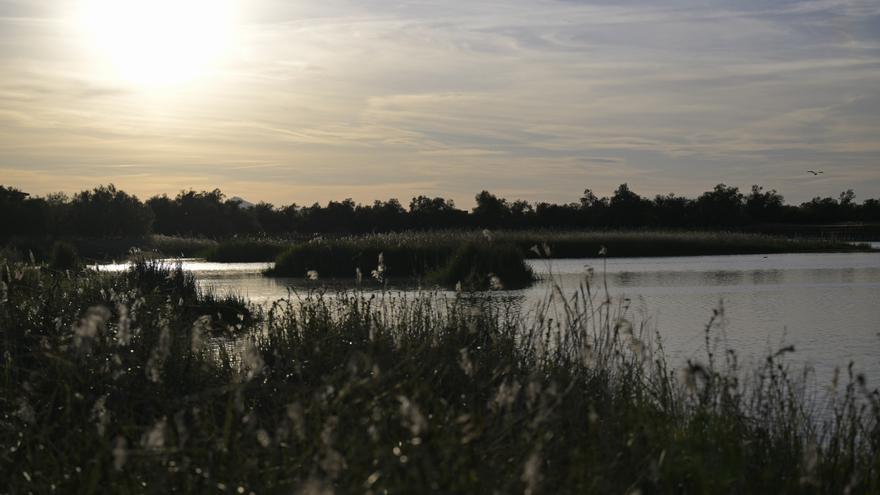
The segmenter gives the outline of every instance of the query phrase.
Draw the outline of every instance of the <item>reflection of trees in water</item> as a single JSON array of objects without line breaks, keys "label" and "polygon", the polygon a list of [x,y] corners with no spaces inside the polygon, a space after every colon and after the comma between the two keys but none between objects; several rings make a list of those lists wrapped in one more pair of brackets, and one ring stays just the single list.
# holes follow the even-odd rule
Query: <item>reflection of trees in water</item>
[{"label": "reflection of trees in water", "polygon": [[733,285],[741,283],[744,279],[744,273],[741,271],[719,270],[715,271],[708,271],[703,273],[703,280],[709,285]]},{"label": "reflection of trees in water", "polygon": [[770,270],[757,270],[749,272],[750,274],[752,283],[757,285],[764,284],[776,284],[781,283],[784,277],[784,271],[779,269],[774,269]]},{"label": "reflection of trees in water", "polygon": [[642,275],[634,272],[620,272],[612,276],[615,284],[622,286],[630,286],[635,285]]}]

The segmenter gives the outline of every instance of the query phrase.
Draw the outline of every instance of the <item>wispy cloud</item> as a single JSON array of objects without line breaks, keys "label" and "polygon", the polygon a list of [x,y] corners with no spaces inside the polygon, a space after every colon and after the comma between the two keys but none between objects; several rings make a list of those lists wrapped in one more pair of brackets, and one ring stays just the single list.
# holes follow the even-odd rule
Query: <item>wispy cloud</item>
[{"label": "wispy cloud", "polygon": [[[197,83],[152,94],[96,74],[67,20],[68,4],[0,1],[0,172],[2,180],[41,192],[113,180],[145,195],[188,187],[220,187],[278,203],[314,201],[353,195],[358,200],[429,193],[448,195],[465,205],[480,188],[537,200],[571,201],[587,186],[606,194],[624,180],[641,193],[695,193],[722,181],[744,187],[755,182],[777,188],[795,201],[853,186],[861,196],[880,196],[880,18],[877,2],[851,0],[712,2],[683,0],[610,2],[510,0],[503,2],[397,2],[330,0],[321,3],[272,0],[244,3],[241,42],[221,67]],[[801,172],[816,166],[827,171],[824,181],[809,181]]]}]

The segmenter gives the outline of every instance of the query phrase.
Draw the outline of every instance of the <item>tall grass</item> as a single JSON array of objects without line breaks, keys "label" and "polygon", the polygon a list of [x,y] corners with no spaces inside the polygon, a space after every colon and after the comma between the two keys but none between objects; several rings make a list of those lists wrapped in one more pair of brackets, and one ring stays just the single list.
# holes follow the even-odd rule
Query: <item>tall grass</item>
[{"label": "tall grass", "polygon": [[274,261],[279,254],[289,247],[290,243],[283,241],[247,239],[235,239],[220,242],[205,253],[206,261],[217,262],[267,262]]},{"label": "tall grass", "polygon": [[165,257],[175,258],[180,257],[188,258],[199,257],[204,257],[210,252],[218,246],[217,241],[201,238],[191,238],[175,236],[155,235],[151,235],[143,246],[135,245],[145,251],[151,251]]},{"label": "tall grass", "polygon": [[308,270],[315,270],[333,277],[350,277],[356,267],[362,270],[375,268],[375,262],[379,253],[384,253],[387,264],[395,277],[410,277],[441,268],[459,247],[469,243],[485,241],[488,235],[497,244],[511,244],[519,248],[526,257],[573,258],[598,258],[602,249],[616,257],[641,257],[746,254],[802,252],[870,251],[870,246],[822,240],[794,239],[757,234],[721,232],[600,231],[596,232],[529,231],[472,232],[464,231],[438,231],[369,235],[322,239],[293,246],[278,258],[278,272],[290,276],[301,276]]},{"label": "tall grass", "polygon": [[174,300],[192,293],[191,285],[170,268],[145,264],[119,276],[82,272],[72,277],[19,264],[3,268],[0,310],[4,357],[0,371],[0,485],[12,493],[27,492],[400,493],[422,492],[459,493],[876,493],[880,488],[880,399],[852,369],[845,374],[843,389],[828,400],[829,415],[815,413],[801,379],[787,371],[784,348],[768,358],[760,370],[740,370],[733,354],[714,354],[709,344],[718,330],[718,317],[706,326],[707,356],[677,371],[666,363],[659,341],[629,316],[626,307],[587,281],[573,296],[554,289],[532,319],[466,292],[447,299],[423,295],[310,292],[273,303],[262,321],[243,324],[253,332],[235,344],[204,337],[202,319]]},{"label": "tall grass", "polygon": [[426,242],[427,238],[416,235],[411,236],[399,235],[373,235],[361,237],[348,237],[332,239],[316,239],[310,242],[294,245],[277,257],[271,275],[301,277],[311,270],[317,271],[322,277],[354,277],[359,270],[365,277],[379,268],[379,255],[382,254],[386,277],[399,279],[420,277],[429,271],[437,269],[445,263],[458,246],[458,239],[440,237],[434,242]]},{"label": "tall grass", "polygon": [[[124,260],[129,258],[133,252],[162,258],[203,257],[219,245],[215,240],[158,235],[153,236],[101,238],[75,237],[65,239],[60,242],[71,246],[83,260],[92,261]],[[54,247],[58,240],[50,237],[42,238],[23,238],[11,239],[3,249],[6,259],[25,261],[32,257],[38,261],[51,261]]]},{"label": "tall grass", "polygon": [[[451,288],[455,287],[480,290],[491,288],[521,288],[530,285],[535,278],[521,251],[513,245],[494,242],[484,238],[463,241],[454,237],[444,238],[440,237],[430,243],[419,237],[370,236],[372,237],[319,240],[294,246],[277,257],[274,267],[266,273],[276,276],[301,277],[308,275],[349,279],[373,278],[382,283],[392,280],[419,280]],[[399,242],[387,242],[394,239]]]},{"label": "tall grass", "polygon": [[497,239],[513,243],[524,249],[546,242],[551,248],[550,254],[532,252],[533,257],[546,256],[554,258],[597,258],[602,248],[615,257],[648,257],[791,253],[810,252],[838,252],[871,251],[868,244],[853,244],[830,240],[795,239],[772,235],[732,232],[674,231],[613,231],[575,232],[509,231],[496,234]]},{"label": "tall grass", "polygon": [[[603,246],[616,257],[635,257],[785,253],[790,252],[841,252],[870,251],[870,246],[830,240],[788,238],[774,235],[735,232],[631,231],[578,231],[533,230],[529,231],[502,231],[490,234],[496,241],[514,244],[528,256],[539,257],[530,251],[533,246],[545,243],[551,248],[549,253],[539,255],[554,258],[579,258],[596,257]],[[315,247],[306,240],[297,237],[282,239],[244,238],[219,241],[208,239],[158,235],[136,238],[72,238],[65,241],[73,245],[83,259],[94,261],[119,260],[128,257],[133,248],[160,257],[203,257],[215,262],[271,262],[288,248],[299,246],[306,252]],[[484,240],[485,233],[477,231],[431,231],[335,237],[322,239],[323,246],[331,248],[335,260],[345,263],[328,263],[328,267],[348,267],[354,259],[374,260],[379,251],[397,257],[398,266],[412,268],[400,276],[412,276],[415,268],[421,272],[425,264],[437,268],[436,257],[446,259],[454,249],[465,243]],[[13,238],[4,248],[9,258],[27,260],[31,254],[39,261],[49,261],[56,238]],[[348,272],[332,276],[350,276]],[[401,255],[392,254],[400,249]]]},{"label": "tall grass", "polygon": [[532,284],[536,277],[531,268],[525,263],[522,252],[511,244],[497,244],[482,242],[466,242],[455,250],[441,267],[427,275],[428,280],[445,287],[456,287],[474,290],[486,290],[519,289],[527,287]]}]

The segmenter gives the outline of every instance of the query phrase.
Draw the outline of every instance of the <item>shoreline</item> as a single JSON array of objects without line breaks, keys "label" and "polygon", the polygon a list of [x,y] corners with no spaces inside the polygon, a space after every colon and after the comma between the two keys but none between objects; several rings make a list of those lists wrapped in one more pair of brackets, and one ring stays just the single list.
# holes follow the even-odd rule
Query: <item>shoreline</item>
[{"label": "shoreline", "polygon": [[[604,245],[609,258],[725,255],[827,252],[875,252],[880,250],[880,241],[854,241],[793,238],[759,233],[689,231],[565,231],[532,230],[528,231],[500,231],[488,234],[495,240],[512,243],[522,250],[526,258],[586,258],[601,259],[599,251]],[[213,262],[262,262],[275,261],[276,257],[291,247],[312,243],[317,239],[326,244],[344,246],[351,251],[369,247],[380,248],[384,245],[416,245],[432,244],[440,246],[484,238],[485,233],[477,231],[429,231],[306,239],[237,239],[219,240],[158,235],[139,238],[13,238],[0,245],[7,258],[27,260],[32,253],[37,262],[48,260],[54,243],[63,242],[72,245],[83,260],[93,263],[130,259],[133,253],[170,258],[200,258]],[[545,243],[550,247],[549,255],[542,250]]]}]

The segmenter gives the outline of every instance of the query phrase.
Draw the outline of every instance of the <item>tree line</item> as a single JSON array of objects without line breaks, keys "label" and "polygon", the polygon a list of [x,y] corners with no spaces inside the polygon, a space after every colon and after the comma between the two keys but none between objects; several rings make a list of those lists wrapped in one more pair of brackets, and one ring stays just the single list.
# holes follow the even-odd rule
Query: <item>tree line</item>
[{"label": "tree line", "polygon": [[295,204],[279,207],[264,202],[251,206],[226,197],[218,188],[212,191],[182,191],[173,198],[165,195],[151,197],[144,202],[110,184],[70,196],[60,193],[39,197],[0,184],[0,237],[25,236],[64,236],[119,237],[159,234],[221,238],[239,235],[351,234],[413,230],[484,228],[503,229],[553,228],[558,229],[659,228],[693,228],[700,229],[739,228],[772,224],[825,224],[847,222],[880,222],[880,199],[867,199],[858,204],[852,190],[843,191],[838,197],[816,197],[799,205],[788,205],[777,191],[755,186],[745,193],[734,187],[721,184],[693,199],[672,194],[643,197],[622,183],[610,197],[599,197],[587,188],[577,202],[561,204],[504,199],[485,190],[476,195],[476,206],[469,211],[458,209],[453,201],[439,197],[417,196],[405,207],[397,198],[360,205],[349,199],[305,206]]}]

